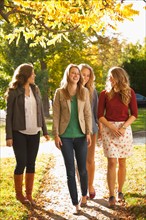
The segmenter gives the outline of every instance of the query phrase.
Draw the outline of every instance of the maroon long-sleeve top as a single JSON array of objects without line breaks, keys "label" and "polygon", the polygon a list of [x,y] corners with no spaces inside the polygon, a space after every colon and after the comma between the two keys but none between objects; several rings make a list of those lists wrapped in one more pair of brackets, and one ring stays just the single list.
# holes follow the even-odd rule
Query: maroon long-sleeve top
[{"label": "maroon long-sleeve top", "polygon": [[131,89],[131,99],[129,104],[127,107],[121,100],[121,98],[119,93],[115,93],[114,97],[110,100],[109,99],[105,90],[104,90],[100,93],[98,107],[98,118],[103,117],[103,116],[109,121],[126,121],[129,117],[131,115],[135,116],[137,118],[138,113],[137,104],[135,93],[133,89]]}]

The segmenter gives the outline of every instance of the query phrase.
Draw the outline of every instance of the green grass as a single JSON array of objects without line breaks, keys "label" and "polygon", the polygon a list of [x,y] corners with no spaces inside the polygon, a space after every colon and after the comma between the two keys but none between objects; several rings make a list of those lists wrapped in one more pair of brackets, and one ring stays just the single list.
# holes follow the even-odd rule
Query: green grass
[{"label": "green grass", "polygon": [[139,108],[138,111],[138,118],[134,121],[132,125],[132,129],[134,132],[139,131],[144,131],[145,130],[146,132],[146,108]]},{"label": "green grass", "polygon": [[134,152],[133,156],[128,159],[127,160],[127,178],[124,187],[125,196],[128,208],[131,212],[131,213],[135,214],[136,218],[137,219],[141,220],[144,219],[146,208],[146,202],[145,204],[146,198],[146,174],[145,176],[146,154],[145,147],[144,145],[142,146],[135,146],[134,148]]},{"label": "green grass", "polygon": [[[1,159],[1,169],[0,176],[1,174],[0,183],[0,189],[1,187],[0,196],[0,219],[5,220],[24,220],[28,219],[28,215],[31,213],[30,207],[27,207],[23,205],[15,199],[13,175],[15,164],[15,159],[13,158],[5,158]],[[44,173],[48,172],[48,171],[51,166],[53,162],[51,161],[53,160],[52,156],[46,155],[40,155],[42,156],[38,156],[36,163],[36,170],[33,194],[35,198],[39,193],[43,187],[41,182],[43,177]]]}]

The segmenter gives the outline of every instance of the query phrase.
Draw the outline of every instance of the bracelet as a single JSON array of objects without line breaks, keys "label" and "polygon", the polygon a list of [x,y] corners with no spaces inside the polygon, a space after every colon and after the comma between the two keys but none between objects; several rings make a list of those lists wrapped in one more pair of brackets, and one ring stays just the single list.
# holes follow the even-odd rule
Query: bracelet
[{"label": "bracelet", "polygon": [[125,129],[127,128],[123,125],[122,128]]}]

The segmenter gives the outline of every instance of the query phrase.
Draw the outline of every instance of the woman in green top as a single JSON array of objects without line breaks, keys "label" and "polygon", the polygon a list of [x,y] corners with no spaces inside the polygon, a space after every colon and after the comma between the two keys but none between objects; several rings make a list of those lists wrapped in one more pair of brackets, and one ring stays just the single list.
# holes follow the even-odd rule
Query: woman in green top
[{"label": "woman in green top", "polygon": [[[87,201],[87,191],[88,185],[86,165],[87,150],[87,146],[90,147],[91,143],[91,139],[90,135],[92,130],[92,119],[89,95],[88,89],[87,89],[82,85],[83,81],[80,71],[77,65],[73,64],[69,64],[65,70],[63,78],[61,82],[61,87],[56,90],[54,98],[53,109],[53,133],[56,147],[60,149],[62,153],[65,163],[67,176],[67,180],[69,191],[71,197],[72,203],[76,208],[76,212],[79,213],[80,209],[80,205],[82,206],[86,205]],[[81,189],[82,193],[81,204],[79,202],[77,190],[77,186],[75,177],[75,173],[74,154],[76,160],[79,172]]]}]

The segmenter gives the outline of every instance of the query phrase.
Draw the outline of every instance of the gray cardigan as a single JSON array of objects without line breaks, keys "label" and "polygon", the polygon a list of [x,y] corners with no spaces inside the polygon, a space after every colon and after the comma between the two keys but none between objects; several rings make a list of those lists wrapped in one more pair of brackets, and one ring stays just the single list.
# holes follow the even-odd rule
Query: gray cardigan
[{"label": "gray cardigan", "polygon": [[98,102],[98,95],[96,89],[94,89],[93,94],[91,106],[92,112],[92,131],[93,135],[95,133],[97,133],[98,129],[98,121],[97,116]]},{"label": "gray cardigan", "polygon": [[[10,89],[8,95],[7,100],[7,104],[6,123],[6,140],[8,139],[12,139],[13,137],[12,133],[13,129],[15,131],[24,130],[26,129],[25,114],[25,91],[23,87],[19,87],[15,89]],[[30,85],[33,93],[36,100],[37,108],[37,126],[42,128],[43,134],[43,135],[47,135],[48,134],[45,122],[43,110],[42,102],[39,89],[36,85]]]}]

